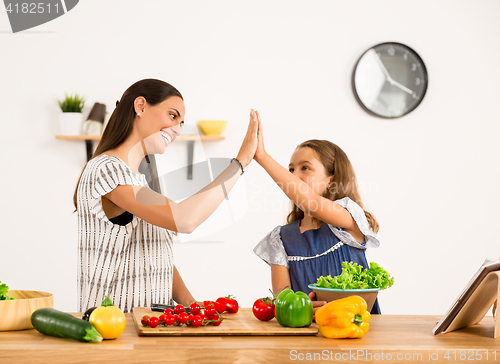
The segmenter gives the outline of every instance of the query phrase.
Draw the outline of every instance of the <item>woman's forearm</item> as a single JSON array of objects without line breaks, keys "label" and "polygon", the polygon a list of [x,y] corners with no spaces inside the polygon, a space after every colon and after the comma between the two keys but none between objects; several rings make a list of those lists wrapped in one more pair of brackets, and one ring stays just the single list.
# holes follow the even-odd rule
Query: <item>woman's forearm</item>
[{"label": "woman's forearm", "polygon": [[194,195],[187,198],[181,202],[177,203],[158,193],[148,188],[139,186],[119,185],[105,197],[123,211],[127,211],[154,225],[173,231],[184,233],[190,233],[211,215],[221,203],[235,184],[242,170],[237,163],[233,162],[211,183]]},{"label": "woman's forearm", "polygon": [[196,302],[194,298],[187,288],[180,275],[177,269],[174,264],[173,273],[173,288],[172,297],[174,301],[186,307],[188,307],[191,303]]}]

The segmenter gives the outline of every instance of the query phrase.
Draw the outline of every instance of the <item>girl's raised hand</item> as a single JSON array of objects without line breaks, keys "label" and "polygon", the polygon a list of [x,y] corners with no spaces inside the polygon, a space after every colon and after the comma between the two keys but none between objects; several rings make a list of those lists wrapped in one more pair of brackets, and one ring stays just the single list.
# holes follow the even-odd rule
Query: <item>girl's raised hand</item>
[{"label": "girl's raised hand", "polygon": [[260,119],[260,115],[258,111],[255,111],[258,125],[258,142],[257,147],[254,158],[258,163],[260,158],[266,154],[263,138],[263,129],[262,124]]},{"label": "girl's raised hand", "polygon": [[258,123],[256,117],[256,113],[252,108],[250,111],[250,121],[248,127],[247,132],[238,153],[237,158],[243,166],[245,168],[251,161],[254,157],[257,146],[258,141],[257,137],[258,127]]}]

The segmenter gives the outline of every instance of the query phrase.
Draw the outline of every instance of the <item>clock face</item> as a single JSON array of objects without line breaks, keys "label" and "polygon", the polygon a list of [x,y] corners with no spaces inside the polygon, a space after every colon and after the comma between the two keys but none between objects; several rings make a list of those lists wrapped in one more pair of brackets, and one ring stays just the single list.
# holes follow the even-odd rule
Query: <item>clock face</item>
[{"label": "clock face", "polygon": [[361,57],[355,67],[352,80],[354,92],[361,105],[370,113],[385,118],[396,118],[407,114],[415,109],[421,102],[426,92],[428,80],[426,68],[422,60],[416,52],[403,44],[390,42],[377,45],[367,50]]}]

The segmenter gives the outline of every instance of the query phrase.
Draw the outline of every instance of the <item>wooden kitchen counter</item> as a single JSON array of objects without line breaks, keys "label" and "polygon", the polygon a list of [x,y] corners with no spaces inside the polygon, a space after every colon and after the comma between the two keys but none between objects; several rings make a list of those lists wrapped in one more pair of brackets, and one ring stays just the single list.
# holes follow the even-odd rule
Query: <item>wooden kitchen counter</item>
[{"label": "wooden kitchen counter", "polygon": [[488,316],[478,325],[450,333],[433,336],[432,330],[440,316],[373,315],[370,324],[370,330],[363,339],[326,339],[319,334],[315,336],[225,336],[195,337],[191,336],[161,337],[139,337],[130,314],[126,314],[127,324],[125,331],[118,339],[94,343],[82,343],[69,339],[54,338],[42,335],[35,330],[0,332],[0,363],[110,363],[114,362],[129,363],[272,363],[299,362],[343,362],[362,363],[388,361],[404,363],[452,363],[465,362],[496,363],[500,362],[500,339],[493,339],[494,319]]}]

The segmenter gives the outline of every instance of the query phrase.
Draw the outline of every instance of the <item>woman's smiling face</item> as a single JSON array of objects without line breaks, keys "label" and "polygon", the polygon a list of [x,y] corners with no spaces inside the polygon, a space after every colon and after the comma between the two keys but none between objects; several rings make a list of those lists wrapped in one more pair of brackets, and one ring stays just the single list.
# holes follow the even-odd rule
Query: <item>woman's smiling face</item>
[{"label": "woman's smiling face", "polygon": [[139,113],[137,122],[138,131],[144,140],[146,149],[148,154],[162,154],[168,145],[174,141],[176,137],[181,134],[181,126],[184,122],[185,109],[184,102],[179,96],[172,96],[160,103],[153,106],[145,102],[136,106],[136,111]]},{"label": "woman's smiling face", "polygon": [[324,166],[319,159],[315,151],[308,147],[303,147],[295,150],[290,160],[289,171],[311,187],[316,194],[323,195],[326,191],[330,182],[331,175],[327,173]]}]

